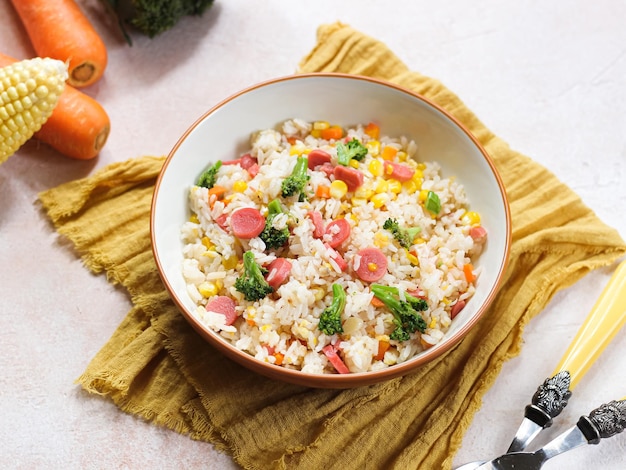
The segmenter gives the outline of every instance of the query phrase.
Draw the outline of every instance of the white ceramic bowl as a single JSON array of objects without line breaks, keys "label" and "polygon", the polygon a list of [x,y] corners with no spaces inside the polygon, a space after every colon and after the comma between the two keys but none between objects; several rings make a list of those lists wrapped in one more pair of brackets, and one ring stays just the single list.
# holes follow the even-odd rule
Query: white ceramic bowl
[{"label": "white ceramic bowl", "polygon": [[[151,233],[153,250],[158,269],[166,288],[184,316],[204,338],[225,355],[250,369],[269,377],[312,387],[345,388],[371,384],[409,373],[416,368],[448,351],[461,340],[485,312],[498,291],[508,259],[511,233],[509,210],[505,190],[491,159],[478,142],[460,122],[434,103],[401,87],[365,77],[334,74],[308,74],[283,77],[250,87],[226,99],[212,108],[191,125],[169,154],[156,184],[151,213]],[[191,312],[195,310],[194,302],[189,298],[181,271],[182,261],[181,227],[189,215],[187,194],[190,186],[213,159],[228,160],[248,150],[251,132],[274,127],[281,122],[295,117],[310,121],[323,120],[345,126],[372,121],[380,123],[381,135],[397,136],[406,135],[418,142],[418,159],[437,161],[441,166],[443,175],[456,175],[464,186],[473,209],[481,214],[482,223],[488,230],[488,243],[478,262],[484,269],[477,283],[476,293],[457,317],[441,342],[406,362],[379,371],[353,374],[308,374],[262,362],[235,348],[216,333],[199,323]]]}]

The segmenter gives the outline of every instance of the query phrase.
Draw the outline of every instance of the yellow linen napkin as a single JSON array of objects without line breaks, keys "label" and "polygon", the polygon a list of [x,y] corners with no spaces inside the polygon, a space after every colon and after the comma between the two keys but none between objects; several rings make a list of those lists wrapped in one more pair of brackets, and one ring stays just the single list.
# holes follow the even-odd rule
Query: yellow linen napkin
[{"label": "yellow linen napkin", "polygon": [[461,100],[439,82],[408,69],[385,45],[340,23],[319,27],[317,47],[299,64],[302,72],[330,71],[368,75],[398,83],[432,99],[459,118],[486,147],[501,174],[512,204],[513,240],[511,259],[501,293],[484,319],[452,352],[408,376],[368,387],[342,391],[310,389],[265,379],[226,359],[208,345],[186,324],[160,283],[149,245],[149,210],[154,183],[164,158],[144,157],[110,165],[87,179],[71,182],[40,194],[40,200],[59,232],[72,240],[90,270],[106,273],[108,279],[127,288],[133,307],[106,345],[100,350],[78,381],[87,391],[108,396],[123,410],[201,440],[208,441],[230,454],[242,467],[250,469],[375,468],[448,468],[484,395],[500,371],[503,362],[520,352],[522,329],[533,316],[539,313],[558,290],[571,285],[592,269],[610,264],[626,252],[626,246],[617,232],[600,221],[575,193],[539,164],[514,151],[482,125]]}]

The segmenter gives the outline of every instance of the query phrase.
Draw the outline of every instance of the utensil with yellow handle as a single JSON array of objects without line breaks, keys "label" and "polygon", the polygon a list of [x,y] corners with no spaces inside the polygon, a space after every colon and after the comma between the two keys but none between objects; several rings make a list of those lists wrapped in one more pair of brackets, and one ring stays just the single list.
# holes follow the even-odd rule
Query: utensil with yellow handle
[{"label": "utensil with yellow handle", "polygon": [[[566,406],[574,388],[584,376],[591,366],[626,322],[626,260],[620,263],[607,284],[557,366],[552,376],[545,380],[533,396],[530,404],[525,409],[524,418],[506,453],[522,452],[540,431],[552,425],[553,420]],[[485,461],[476,461],[457,467],[457,470],[471,470],[479,468]]]},{"label": "utensil with yellow handle", "polygon": [[540,470],[546,461],[563,453],[587,444],[599,444],[602,439],[609,438],[623,432],[626,426],[626,396],[620,400],[616,400],[606,403],[595,409],[587,416],[581,416],[577,423],[535,452],[519,452],[507,453],[476,468],[479,470]]},{"label": "utensil with yellow handle", "polygon": [[526,407],[524,418],[509,448],[506,453],[522,451],[542,429],[551,426],[554,417],[558,416],[567,404],[572,391],[613,338],[626,322],[626,261],[622,261],[617,268],[557,366],[552,376],[544,381],[532,398],[531,404]]}]

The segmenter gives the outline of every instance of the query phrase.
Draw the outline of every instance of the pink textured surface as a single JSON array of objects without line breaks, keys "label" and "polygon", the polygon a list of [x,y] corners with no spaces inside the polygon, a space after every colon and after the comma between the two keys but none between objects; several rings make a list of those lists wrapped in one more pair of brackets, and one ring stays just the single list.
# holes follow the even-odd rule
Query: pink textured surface
[{"label": "pink textured surface", "polygon": [[[220,0],[201,18],[186,18],[174,29],[152,40],[135,34],[132,48],[121,39],[98,0],[79,0],[106,41],[110,56],[104,80],[86,90],[106,107],[112,121],[112,135],[98,159],[85,162],[71,160],[32,140],[0,168],[0,263],[4,270],[0,286],[0,330],[2,350],[0,357],[0,437],[3,468],[237,468],[230,458],[208,445],[151,425],[123,413],[108,401],[85,393],[73,383],[120,322],[130,307],[125,293],[86,271],[70,246],[58,238],[35,204],[38,192],[88,174],[109,163],[147,154],[166,155],[183,131],[208,108],[230,94],[253,83],[293,72],[301,58],[314,46],[317,26],[339,20],[385,42],[411,68],[440,80],[461,97],[489,128],[516,149],[546,166],[581,196],[603,221],[619,230],[626,239],[626,94],[623,87],[626,74],[626,4],[610,0],[502,3],[495,0],[432,2],[408,0],[393,2],[394,9],[372,0],[298,2],[237,0]],[[612,267],[592,273],[555,297],[546,310],[527,327],[522,355],[508,362],[477,415],[454,462],[459,463],[504,452],[536,387],[552,371],[609,278]],[[622,331],[579,385],[559,421],[564,427],[602,402],[623,397],[626,389],[626,335]],[[545,469],[623,469],[626,433],[595,446],[578,449],[549,462]],[[8,0],[0,3],[0,49],[19,59],[35,55]],[[555,424],[546,434],[555,435],[562,427]]]}]

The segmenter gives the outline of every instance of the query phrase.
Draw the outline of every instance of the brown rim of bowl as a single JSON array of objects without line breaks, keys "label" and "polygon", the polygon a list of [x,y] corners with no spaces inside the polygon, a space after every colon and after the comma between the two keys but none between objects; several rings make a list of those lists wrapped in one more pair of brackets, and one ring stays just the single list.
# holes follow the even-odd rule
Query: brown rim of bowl
[{"label": "brown rim of bowl", "polygon": [[[386,81],[364,76],[339,73],[308,73],[289,75],[263,81],[243,89],[221,101],[199,117],[185,132],[179,139],[166,158],[155,184],[150,215],[150,227],[151,247],[160,277],[176,306],[190,324],[202,337],[228,357],[249,369],[271,378],[294,384],[320,388],[334,388],[341,389],[373,384],[408,374],[416,368],[444,354],[457,345],[483,316],[492,303],[500,288],[509,259],[511,240],[511,229],[510,210],[503,183],[492,159],[474,135],[456,118],[435,102],[408,89]],[[478,148],[491,169],[499,187],[505,213],[507,238],[505,242],[504,258],[500,266],[495,282],[480,308],[460,329],[447,338],[446,342],[435,346],[423,352],[417,357],[382,370],[347,374],[312,374],[290,369],[259,361],[249,354],[237,349],[210,329],[201,324],[188,312],[165,276],[161,262],[155,247],[154,232],[154,221],[155,203],[163,175],[175,153],[191,132],[208,116],[231,101],[256,89],[280,82],[314,77],[324,77],[365,81],[400,91],[417,99],[437,110],[456,125],[474,144]]]}]

